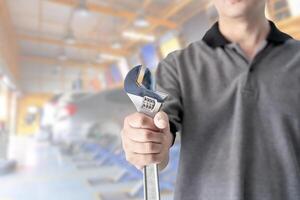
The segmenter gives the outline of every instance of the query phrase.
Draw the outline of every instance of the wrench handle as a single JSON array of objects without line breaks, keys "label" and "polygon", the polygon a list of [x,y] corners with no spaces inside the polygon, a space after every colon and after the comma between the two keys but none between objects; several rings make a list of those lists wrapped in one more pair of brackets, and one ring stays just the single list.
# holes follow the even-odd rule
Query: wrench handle
[{"label": "wrench handle", "polygon": [[158,165],[156,164],[150,164],[152,165],[145,166],[143,170],[144,188],[144,200],[160,200],[160,195],[159,182],[158,169]]},{"label": "wrench handle", "polygon": [[[158,165],[156,164],[151,164],[149,165],[144,167],[143,169],[143,173],[144,191],[144,200],[160,200],[160,191],[159,184]],[[159,111],[159,109],[155,111],[155,112],[150,113],[145,110],[142,109],[138,112],[143,113],[153,118],[154,118],[155,114]]]}]

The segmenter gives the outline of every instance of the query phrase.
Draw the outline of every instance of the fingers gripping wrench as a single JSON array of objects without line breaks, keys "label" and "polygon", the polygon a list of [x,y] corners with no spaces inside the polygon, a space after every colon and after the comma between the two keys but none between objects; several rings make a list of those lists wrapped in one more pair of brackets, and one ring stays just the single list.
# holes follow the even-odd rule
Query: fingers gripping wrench
[{"label": "fingers gripping wrench", "polygon": [[[145,70],[141,65],[135,67],[130,70],[125,79],[124,87],[126,92],[134,104],[138,112],[143,113],[153,118],[157,112],[159,112],[164,100],[166,99],[167,95],[158,91],[154,91],[153,80],[150,71],[146,68]],[[145,166],[143,170],[144,184],[144,200],[160,200],[159,179],[158,172],[158,168],[157,164],[150,164],[152,165]]]}]

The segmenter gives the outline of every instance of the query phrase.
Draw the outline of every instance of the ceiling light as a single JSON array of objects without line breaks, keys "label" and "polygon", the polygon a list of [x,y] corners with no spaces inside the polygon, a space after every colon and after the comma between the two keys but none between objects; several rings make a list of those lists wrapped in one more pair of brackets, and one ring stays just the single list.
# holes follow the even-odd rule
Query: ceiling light
[{"label": "ceiling light", "polygon": [[145,19],[145,17],[139,17],[134,21],[134,25],[137,27],[144,28],[149,27],[149,25],[150,25],[148,20]]},{"label": "ceiling light", "polygon": [[149,26],[150,24],[145,15],[145,11],[143,7],[142,9],[141,9],[138,11],[137,12],[136,18],[134,22],[133,21],[134,26],[141,28],[145,28]]},{"label": "ceiling light", "polygon": [[119,49],[123,46],[118,42],[116,42],[112,44],[112,48],[115,49]]},{"label": "ceiling light", "polygon": [[101,56],[101,54],[98,54],[95,61],[96,61],[96,63],[100,64],[104,62],[104,61]]},{"label": "ceiling light", "polygon": [[77,15],[84,18],[89,16],[90,14],[90,13],[87,7],[86,2],[85,0],[79,0],[77,8],[75,10],[76,14],[79,14]]},{"label": "ceiling light", "polygon": [[7,76],[3,76],[3,83],[7,86],[11,85],[10,84],[10,80]]},{"label": "ceiling light", "polygon": [[67,57],[64,53],[60,55],[59,54],[58,59],[61,61],[66,61],[67,59]]},{"label": "ceiling light", "polygon": [[66,35],[65,39],[64,37],[64,42],[69,45],[71,45],[75,44],[76,40],[74,36],[71,31]]},{"label": "ceiling light", "polygon": [[140,33],[133,31],[125,31],[122,33],[123,37],[133,40],[137,40],[149,42],[154,42],[155,40],[155,36],[146,34]]},{"label": "ceiling light", "polygon": [[27,108],[27,112],[31,114],[36,114],[38,112],[38,108],[35,106],[30,106]]},{"label": "ceiling light", "polygon": [[76,12],[78,15],[79,16],[83,18],[85,18],[89,16],[89,11],[85,8],[79,8],[75,10],[77,11]]},{"label": "ceiling light", "polygon": [[122,59],[124,57],[118,56],[117,56],[109,54],[99,54],[99,59],[104,60],[118,61]]},{"label": "ceiling light", "polygon": [[2,78],[2,82],[6,87],[11,89],[14,90],[16,89],[16,87],[11,80],[7,75],[4,75],[0,78]]}]

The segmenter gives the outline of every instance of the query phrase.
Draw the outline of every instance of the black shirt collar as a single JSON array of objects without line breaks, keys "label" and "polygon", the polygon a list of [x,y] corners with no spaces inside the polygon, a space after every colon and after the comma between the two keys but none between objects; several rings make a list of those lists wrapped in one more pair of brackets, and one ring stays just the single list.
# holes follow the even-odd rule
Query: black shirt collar
[{"label": "black shirt collar", "polygon": [[[216,22],[212,27],[212,28],[207,31],[203,38],[203,41],[213,48],[219,47],[223,47],[226,45],[232,43],[224,37],[220,31],[218,22]],[[292,39],[292,37],[287,34],[280,31],[275,25],[272,21],[269,21],[271,29],[266,39],[269,43],[280,44],[290,39]]]}]

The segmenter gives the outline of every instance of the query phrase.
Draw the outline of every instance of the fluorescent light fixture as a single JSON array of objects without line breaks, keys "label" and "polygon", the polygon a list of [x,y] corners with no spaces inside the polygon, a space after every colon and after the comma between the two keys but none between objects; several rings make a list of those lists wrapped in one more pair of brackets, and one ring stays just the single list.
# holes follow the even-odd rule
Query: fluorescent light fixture
[{"label": "fluorescent light fixture", "polygon": [[155,36],[151,35],[147,35],[147,34],[140,33],[133,31],[124,31],[122,34],[123,37],[129,39],[139,41],[154,42],[155,40]]},{"label": "fluorescent light fixture", "polygon": [[27,112],[31,114],[36,114],[38,112],[38,108],[35,106],[30,106],[27,108]]},{"label": "fluorescent light fixture", "polygon": [[79,16],[83,18],[84,18],[88,17],[90,13],[89,12],[87,9],[83,8],[78,8],[77,7],[76,12],[78,15]]},{"label": "fluorescent light fixture", "polygon": [[72,32],[70,30],[69,32],[64,39],[65,43],[71,45],[75,44],[76,40]]},{"label": "fluorescent light fixture", "polygon": [[134,25],[137,27],[144,28],[149,27],[150,24],[148,20],[145,19],[145,17],[140,17],[138,18],[134,21]]},{"label": "fluorescent light fixture", "polygon": [[13,83],[8,76],[4,75],[2,78],[2,82],[6,87],[11,89],[14,90],[16,89],[16,87]]},{"label": "fluorescent light fixture", "polygon": [[118,42],[116,42],[112,44],[112,48],[115,49],[119,49],[123,46]]},{"label": "fluorescent light fixture", "polygon": [[11,84],[10,80],[7,76],[3,76],[3,82],[8,88]]},{"label": "fluorescent light fixture", "polygon": [[103,53],[104,54],[99,54],[98,58],[102,60],[103,60],[118,61],[124,58],[120,56],[116,56],[111,54],[107,54]]},{"label": "fluorescent light fixture", "polygon": [[105,61],[101,58],[101,54],[97,54],[99,55],[97,56],[95,62],[99,64],[103,63]]},{"label": "fluorescent light fixture", "polygon": [[87,17],[91,14],[90,13],[87,7],[86,2],[85,0],[79,0],[79,2],[77,8],[75,9],[75,13],[79,16],[83,18]]},{"label": "fluorescent light fixture", "polygon": [[66,61],[68,59],[66,55],[64,54],[62,54],[58,56],[58,59],[61,61]]}]

